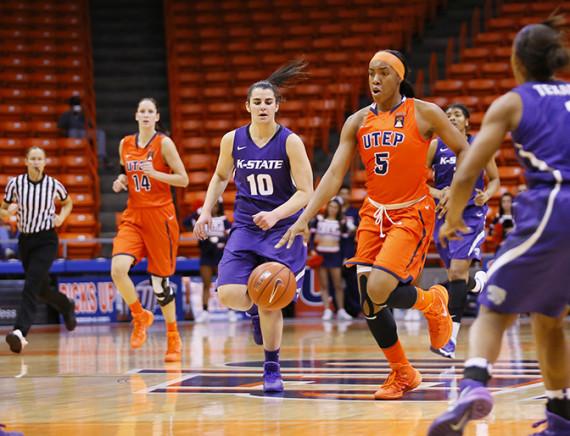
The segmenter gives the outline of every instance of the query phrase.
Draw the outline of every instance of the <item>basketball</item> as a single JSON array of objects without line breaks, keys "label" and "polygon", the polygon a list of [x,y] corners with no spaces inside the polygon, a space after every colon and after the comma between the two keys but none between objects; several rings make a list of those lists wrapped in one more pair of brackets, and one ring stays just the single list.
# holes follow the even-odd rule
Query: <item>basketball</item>
[{"label": "basketball", "polygon": [[251,274],[248,281],[248,291],[249,295],[253,301],[259,308],[269,310],[278,310],[288,305],[293,299],[295,295],[297,286],[294,274],[287,266],[277,262],[267,262],[256,267]]}]

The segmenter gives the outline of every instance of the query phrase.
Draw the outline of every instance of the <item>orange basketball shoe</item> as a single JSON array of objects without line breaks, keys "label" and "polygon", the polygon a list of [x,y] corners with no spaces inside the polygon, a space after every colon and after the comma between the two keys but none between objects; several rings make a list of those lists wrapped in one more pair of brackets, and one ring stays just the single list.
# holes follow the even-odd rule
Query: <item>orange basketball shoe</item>
[{"label": "orange basketball shoe", "polygon": [[164,360],[166,362],[181,362],[181,340],[178,331],[174,331],[172,332],[167,332],[167,349]]},{"label": "orange basketball shoe", "polygon": [[441,285],[434,285],[429,290],[429,292],[434,292],[433,301],[423,312],[428,324],[431,346],[436,349],[439,349],[445,346],[451,338],[452,332],[452,319],[448,309],[448,293],[445,287]]},{"label": "orange basketball shoe", "polygon": [[146,329],[151,326],[154,320],[154,315],[150,311],[143,309],[143,312],[137,315],[133,314],[133,321],[132,319],[133,329],[130,341],[132,349],[136,349],[141,347],[145,343],[147,336]]},{"label": "orange basketball shoe", "polygon": [[382,386],[375,392],[374,397],[377,400],[396,400],[402,398],[404,393],[414,389],[420,385],[422,380],[422,377],[419,371],[414,368],[409,364],[393,363],[395,364],[390,364],[392,370],[388,377]]}]

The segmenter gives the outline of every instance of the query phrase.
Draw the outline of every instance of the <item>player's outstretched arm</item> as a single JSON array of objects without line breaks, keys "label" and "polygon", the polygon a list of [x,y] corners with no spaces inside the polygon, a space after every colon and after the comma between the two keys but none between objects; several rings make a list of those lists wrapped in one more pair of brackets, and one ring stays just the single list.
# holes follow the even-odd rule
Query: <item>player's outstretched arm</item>
[{"label": "player's outstretched arm", "polygon": [[297,235],[303,235],[308,236],[308,223],[317,213],[333,196],[337,194],[342,184],[344,177],[348,170],[353,159],[356,148],[356,134],[361,124],[365,114],[368,108],[364,108],[350,116],[344,124],[341,132],[339,145],[334,155],[330,165],[318,186],[305,210],[297,220],[288,230],[276,246],[277,249],[286,244],[290,247]]},{"label": "player's outstretched arm", "polygon": [[234,167],[234,163],[232,153],[235,131],[232,131],[225,134],[222,139],[220,145],[220,153],[214,174],[209,184],[201,214],[195,224],[193,232],[196,237],[200,239],[207,239],[207,226],[211,226],[212,215],[212,211],[219,198],[225,190],[230,180]]}]

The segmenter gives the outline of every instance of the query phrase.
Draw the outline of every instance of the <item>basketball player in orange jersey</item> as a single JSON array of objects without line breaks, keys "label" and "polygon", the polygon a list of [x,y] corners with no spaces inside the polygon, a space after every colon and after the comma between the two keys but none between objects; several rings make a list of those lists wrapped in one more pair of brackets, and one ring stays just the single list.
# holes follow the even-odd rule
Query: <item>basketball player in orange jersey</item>
[{"label": "basketball player in orange jersey", "polygon": [[133,317],[133,330],[131,336],[131,345],[133,349],[140,348],[146,340],[146,329],[153,323],[153,314],[142,307],[133,283],[128,274],[131,266],[144,257],[148,257],[148,272],[150,273],[153,290],[164,316],[167,328],[167,347],[165,362],[181,361],[181,343],[176,323],[175,294],[169,283],[169,276],[174,274],[179,235],[179,231],[170,186],[187,187],[188,177],[175,145],[171,139],[156,130],[159,117],[157,102],[151,98],[144,98],[139,102],[135,118],[138,123],[138,133],[124,137],[119,146],[119,153],[122,172],[113,183],[113,191],[118,192],[128,189],[129,195],[127,207],[123,213],[117,234],[113,242],[113,254],[111,272],[114,283],[129,306]]},{"label": "basketball player in orange jersey", "polygon": [[367,173],[366,187],[368,194],[360,211],[361,221],[357,231],[357,255],[345,263],[357,266],[362,308],[370,329],[390,364],[392,370],[386,381],[374,395],[376,399],[397,399],[421,383],[421,375],[409,362],[398,339],[395,321],[389,308],[413,308],[422,311],[427,319],[431,344],[435,348],[441,348],[449,341],[452,331],[452,321],[447,308],[448,294],[444,286],[436,285],[425,291],[413,285],[423,268],[435,222],[434,201],[429,193],[425,163],[431,139],[437,134],[460,158],[468,146],[465,136],[452,126],[444,112],[437,105],[413,98],[413,89],[406,79],[408,71],[403,54],[392,50],[376,52],[369,64],[369,85],[375,103],[352,114],[342,128],[339,146],[329,167],[306,209],[284,236],[278,245],[290,244],[296,236],[307,231],[307,223],[339,189],[353,159],[354,152],[358,149]]}]

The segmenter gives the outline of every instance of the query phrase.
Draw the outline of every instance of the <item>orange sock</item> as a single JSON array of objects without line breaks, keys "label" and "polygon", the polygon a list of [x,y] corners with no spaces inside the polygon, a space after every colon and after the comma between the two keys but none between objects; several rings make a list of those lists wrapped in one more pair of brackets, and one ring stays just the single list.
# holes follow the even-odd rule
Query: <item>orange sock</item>
[{"label": "orange sock", "polygon": [[133,315],[137,315],[142,313],[143,312],[143,308],[139,300],[136,300],[134,303],[129,305],[129,307]]},{"label": "orange sock", "polygon": [[416,302],[412,308],[417,310],[424,311],[432,304],[433,300],[433,293],[429,291],[422,290],[421,288],[416,287],[417,293],[417,298]]},{"label": "orange sock", "polygon": [[168,323],[168,322],[166,323],[167,331],[168,332],[177,332],[177,324],[175,320],[174,322]]},{"label": "orange sock", "polygon": [[398,363],[403,365],[410,364],[406,356],[403,348],[399,340],[395,344],[390,347],[386,348],[382,348],[383,353],[390,364]]}]

